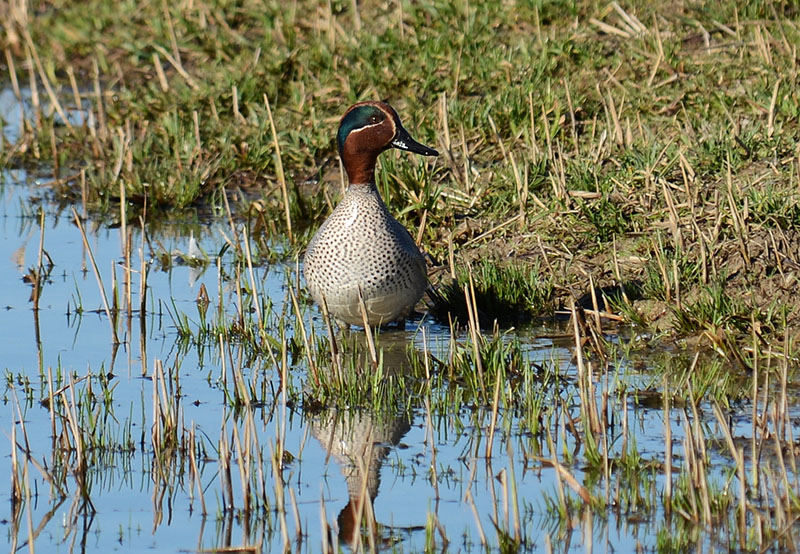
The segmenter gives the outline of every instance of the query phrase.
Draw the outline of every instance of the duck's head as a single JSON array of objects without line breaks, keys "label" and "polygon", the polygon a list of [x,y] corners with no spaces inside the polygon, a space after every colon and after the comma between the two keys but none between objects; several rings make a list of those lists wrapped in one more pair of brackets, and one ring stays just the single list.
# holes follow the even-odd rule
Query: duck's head
[{"label": "duck's head", "polygon": [[374,169],[378,154],[390,148],[395,148],[427,156],[439,156],[437,151],[414,140],[401,124],[398,114],[391,106],[383,102],[369,102],[356,103],[346,111],[340,123],[337,138],[339,152],[351,183],[363,184],[374,181]]}]

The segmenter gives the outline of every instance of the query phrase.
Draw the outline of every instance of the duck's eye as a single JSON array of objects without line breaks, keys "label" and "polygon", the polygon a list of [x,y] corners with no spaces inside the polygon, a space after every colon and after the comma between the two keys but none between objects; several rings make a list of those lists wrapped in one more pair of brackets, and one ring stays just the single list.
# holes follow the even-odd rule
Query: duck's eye
[{"label": "duck's eye", "polygon": [[379,123],[381,121],[381,117],[379,115],[375,114],[370,117],[370,123],[373,124]]}]

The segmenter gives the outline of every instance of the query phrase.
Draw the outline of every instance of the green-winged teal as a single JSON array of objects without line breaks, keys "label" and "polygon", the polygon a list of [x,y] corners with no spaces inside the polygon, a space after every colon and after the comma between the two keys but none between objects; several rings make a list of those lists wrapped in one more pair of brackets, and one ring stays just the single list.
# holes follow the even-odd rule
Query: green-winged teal
[{"label": "green-winged teal", "polygon": [[437,156],[438,152],[415,141],[403,127],[395,110],[384,102],[361,102],[349,107],[341,120],[337,135],[338,149],[350,183],[343,198],[309,243],[304,260],[304,273],[308,288],[315,301],[321,305],[324,298],[330,314],[344,324],[362,325],[363,321],[359,292],[366,310],[369,325],[385,325],[404,318],[421,298],[427,286],[426,261],[409,233],[388,211],[376,187],[374,172],[378,155],[391,147],[428,156]]}]

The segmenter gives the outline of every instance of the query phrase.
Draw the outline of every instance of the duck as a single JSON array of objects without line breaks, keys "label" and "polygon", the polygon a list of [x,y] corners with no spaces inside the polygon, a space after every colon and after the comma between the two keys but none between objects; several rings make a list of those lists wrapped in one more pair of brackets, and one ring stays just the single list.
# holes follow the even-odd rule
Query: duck
[{"label": "duck", "polygon": [[367,101],[354,104],[346,110],[339,124],[337,135],[338,151],[348,178],[348,186],[342,198],[311,239],[304,255],[303,272],[309,294],[319,306],[326,306],[329,314],[345,327],[353,325],[385,326],[394,323],[403,327],[406,319],[427,289],[427,266],[423,254],[406,228],[391,215],[375,184],[375,168],[378,155],[392,148],[427,156],[439,156],[437,151],[414,140],[403,126],[395,109],[385,102]]}]

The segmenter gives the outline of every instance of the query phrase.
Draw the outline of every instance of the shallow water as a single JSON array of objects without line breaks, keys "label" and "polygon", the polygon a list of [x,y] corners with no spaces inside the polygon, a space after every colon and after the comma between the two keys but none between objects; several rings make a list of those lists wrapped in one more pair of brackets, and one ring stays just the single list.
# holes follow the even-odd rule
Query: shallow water
[{"label": "shallow water", "polygon": [[[467,398],[457,409],[443,407],[452,397],[435,392],[426,403],[412,397],[379,410],[319,408],[308,402],[313,374],[302,354],[288,348],[285,387],[281,387],[282,362],[231,337],[199,336],[204,327],[196,299],[204,287],[211,302],[206,317],[230,325],[253,282],[265,312],[266,330],[280,343],[279,328],[296,344],[299,325],[289,293],[298,285],[294,260],[255,264],[252,278],[225,239],[233,235],[228,220],[211,216],[149,225],[145,237],[137,226],[131,229],[130,311],[126,303],[125,236],[121,229],[86,220],[88,251],[72,213],[48,199],[47,177],[7,169],[0,180],[0,306],[0,349],[5,380],[2,421],[8,444],[0,461],[0,474],[18,473],[27,497],[13,505],[9,479],[0,488],[0,521],[11,549],[28,549],[31,538],[38,552],[97,551],[189,551],[252,546],[267,552],[285,549],[317,553],[328,540],[347,550],[358,535],[364,549],[414,552],[429,549],[463,552],[501,549],[518,530],[521,551],[629,551],[657,549],[659,531],[673,531],[657,505],[666,480],[659,465],[665,460],[664,411],[636,401],[636,392],[659,386],[641,355],[633,361],[619,354],[595,380],[596,403],[608,392],[608,456],[620,456],[632,439],[642,460],[638,475],[607,480],[604,507],[588,509],[568,485],[570,512],[562,517],[557,510],[563,482],[550,460],[556,455],[576,481],[590,488],[603,479],[584,461],[585,451],[566,421],[578,425],[577,373],[569,331],[555,324],[538,324],[507,332],[504,341],[519,339],[526,361],[559,376],[561,384],[529,389],[569,407],[570,413],[546,417],[547,433],[531,433],[531,421],[513,409],[500,409],[488,457],[491,407]],[[445,359],[454,342],[448,326],[416,318],[404,330],[382,333],[377,341],[387,373],[410,374],[409,348]],[[62,423],[72,417],[93,428],[88,470],[83,477],[70,465],[78,457],[64,441],[72,437]],[[155,451],[153,424],[165,420],[159,394],[174,408],[180,445],[177,450]],[[353,534],[354,508],[366,494],[373,499],[375,533]],[[675,408],[669,413],[674,465],[683,462],[681,446],[687,438],[684,412]],[[715,464],[711,481],[729,487],[730,458],[724,445],[708,444]],[[51,424],[48,381],[82,414],[59,414],[60,424]],[[39,265],[41,239],[43,268],[52,263],[35,310],[31,284],[23,278]],[[88,253],[92,252],[108,299],[117,297],[116,342]],[[315,335],[328,336],[317,309],[302,306],[302,321]],[[249,390],[250,406],[231,400],[237,375]],[[720,438],[713,415],[707,410],[699,420],[706,437]],[[719,541],[715,531],[696,527],[696,542],[713,548]],[[752,422],[744,405],[733,422],[734,432],[745,434]],[[613,485],[645,490],[643,498],[619,500]],[[139,311],[141,270],[147,273],[146,312]],[[185,448],[189,431],[195,432],[197,460],[192,460]],[[224,450],[232,451],[231,479],[225,479]],[[354,331],[347,340],[363,345],[363,334]],[[48,484],[49,476],[64,476],[58,488]],[[262,477],[241,479],[244,467]],[[13,140],[13,119],[3,131]],[[323,520],[335,531],[323,536]],[[247,482],[263,488],[246,493]],[[163,365],[166,381],[155,378]],[[12,432],[18,446],[12,459]]]},{"label": "shallow water", "polygon": [[[29,477],[34,492],[31,516],[36,528],[43,524],[35,543],[38,551],[74,549],[73,541],[92,549],[115,550],[155,548],[165,551],[243,544],[242,522],[221,516],[215,504],[221,500],[215,462],[203,471],[210,517],[201,517],[180,478],[171,475],[158,484],[152,476],[152,457],[135,444],[150,433],[152,402],[152,367],[157,359],[180,373],[183,416],[186,426],[215,439],[230,416],[217,382],[224,369],[215,349],[182,348],[172,313],[198,314],[195,301],[201,284],[215,297],[219,279],[216,266],[198,269],[178,263],[163,271],[155,260],[162,252],[147,253],[149,297],[144,338],[138,315],[128,322],[123,314],[119,326],[120,345],[115,348],[100,292],[79,231],[69,212],[53,213],[46,203],[43,250],[54,266],[42,290],[38,313],[32,309],[32,286],[22,280],[29,269],[37,266],[40,234],[38,214],[20,214],[37,185],[22,171],[6,173],[0,217],[4,261],[0,277],[6,309],[0,315],[4,370],[9,380],[31,383],[32,402],[25,403],[24,387],[6,389],[6,415],[13,415],[17,399],[22,404],[24,427],[36,460],[48,460],[51,434],[48,410],[37,402],[48,395],[40,386],[39,369],[78,376],[112,374],[113,411],[118,423],[108,424],[111,439],[124,446],[124,430],[129,427],[133,452],[106,452],[94,470],[91,498],[96,514],[82,514],[70,496],[60,501],[49,496],[47,485],[32,467]],[[283,448],[296,458],[282,471],[286,484],[293,489],[310,552],[320,544],[319,512],[322,498],[331,523],[346,507],[363,474],[347,465],[347,451],[365,447],[368,436],[382,447],[368,472],[375,488],[375,518],[391,541],[400,540],[413,550],[423,546],[428,513],[436,508],[436,493],[430,481],[431,450],[428,416],[421,408],[375,419],[363,412],[352,422],[331,413],[310,416],[281,405],[279,397],[266,400],[279,404],[273,414],[265,407],[255,410],[260,433],[269,438],[283,436]],[[464,500],[464,484],[477,461],[470,459],[484,431],[471,427],[471,416],[455,414],[450,420],[436,421],[435,437],[438,471],[446,472],[438,486],[438,518],[445,529],[464,529],[468,537],[450,539],[476,544],[479,538],[472,531],[473,516]],[[220,252],[225,240],[213,232],[221,221],[162,228],[150,235],[176,258],[189,250],[190,237],[181,236],[188,227],[204,252]],[[108,292],[113,265],[119,282],[123,279],[120,230],[101,227],[89,233],[89,244]],[[416,320],[404,331],[390,333],[384,342],[386,366],[402,367],[408,342],[422,348]],[[287,265],[254,267],[256,278],[277,307],[286,303]],[[491,465],[479,463],[477,486],[473,492],[477,507],[491,501],[493,476],[509,466],[504,454]],[[525,477],[519,475],[520,496],[534,503],[540,487],[553,488],[552,477],[536,471]],[[547,338],[530,342],[529,351],[568,360],[569,351],[556,348]],[[448,329],[426,321],[427,347],[435,351]],[[283,542],[279,532],[262,539],[277,549]],[[27,537],[25,521],[13,539],[22,547]],[[302,368],[292,368],[292,379],[302,382],[308,376]],[[11,472],[11,457],[5,456],[0,463],[0,472]],[[482,510],[483,527],[491,530],[490,510]],[[10,521],[9,502],[3,502],[3,520]],[[133,230],[133,244],[141,244],[140,230]],[[163,499],[153,499],[162,486],[168,490]],[[250,371],[270,371],[275,368],[253,366]],[[134,285],[133,306],[138,306],[138,289]],[[221,293],[233,303],[229,290]],[[255,528],[249,537],[265,532]],[[5,431],[10,434],[10,416]]]}]

